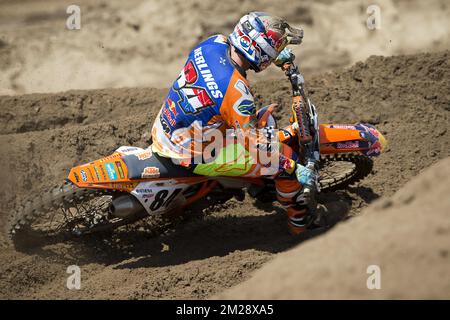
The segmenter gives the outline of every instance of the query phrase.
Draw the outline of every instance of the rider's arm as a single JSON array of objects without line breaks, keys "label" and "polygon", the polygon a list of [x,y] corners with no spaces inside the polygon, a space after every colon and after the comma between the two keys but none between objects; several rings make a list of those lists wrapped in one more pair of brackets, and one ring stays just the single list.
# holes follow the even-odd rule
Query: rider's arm
[{"label": "rider's arm", "polygon": [[[239,130],[246,136],[245,143],[245,148],[249,150],[254,147],[263,151],[267,151],[268,141],[264,131],[259,134],[255,132],[258,127],[258,123],[255,104],[254,103],[253,97],[248,87],[248,82],[244,79],[235,79],[235,81],[230,83],[221,108],[221,116],[229,128],[233,128]],[[278,152],[280,169],[292,174],[295,167],[295,162],[285,156],[277,150],[272,150],[272,152]]]},{"label": "rider's arm", "polygon": [[257,152],[257,150],[268,151],[267,148],[271,147],[268,142],[267,137],[264,130],[260,132],[258,129],[258,122],[255,103],[251,92],[249,88],[247,80],[240,75],[236,69],[231,80],[222,104],[220,110],[222,118],[226,123],[228,128],[236,129],[237,143],[242,144],[246,150],[253,152]]},{"label": "rider's arm", "polygon": [[221,106],[220,111],[222,118],[229,128],[239,129],[245,132],[252,128],[256,128],[256,108],[254,102],[253,96],[249,88],[248,81],[240,75],[236,69],[232,76]]}]

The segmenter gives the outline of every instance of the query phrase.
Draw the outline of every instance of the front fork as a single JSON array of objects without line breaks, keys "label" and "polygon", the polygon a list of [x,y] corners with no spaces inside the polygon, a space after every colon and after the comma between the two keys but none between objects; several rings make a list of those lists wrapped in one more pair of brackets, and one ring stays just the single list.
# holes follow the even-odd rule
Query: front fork
[{"label": "front fork", "polygon": [[[299,150],[302,155],[303,165],[307,166],[308,168],[317,172],[320,158],[319,126],[317,113],[315,107],[306,96],[304,90],[304,84],[303,77],[300,73],[297,66],[292,61],[284,64],[282,68],[291,83],[293,95],[292,112],[293,116],[291,121],[296,133],[299,145]],[[317,204],[315,194],[320,191],[318,182],[316,177],[315,186],[303,186],[303,196],[310,213],[308,219],[307,225],[311,225],[317,218]]]},{"label": "front fork", "polygon": [[306,96],[304,89],[304,84],[303,77],[300,73],[297,66],[292,62],[287,62],[282,67],[291,84],[292,88],[293,101],[292,106],[292,115],[291,122],[296,134],[298,140],[300,152],[303,156],[303,165],[310,166],[317,170],[317,164],[320,159],[320,155],[319,126],[317,113],[315,107]]}]

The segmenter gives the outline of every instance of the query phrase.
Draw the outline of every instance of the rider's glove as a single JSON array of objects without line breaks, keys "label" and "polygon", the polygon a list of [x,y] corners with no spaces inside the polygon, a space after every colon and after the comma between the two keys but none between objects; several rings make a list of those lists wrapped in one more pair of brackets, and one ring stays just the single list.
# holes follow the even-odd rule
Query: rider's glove
[{"label": "rider's glove", "polygon": [[316,172],[314,168],[315,167],[314,162],[308,162],[307,167],[300,164],[297,164],[296,172],[296,176],[303,188],[301,194],[297,197],[296,202],[301,205],[306,205],[314,209],[315,209],[315,195],[317,191],[317,176]]},{"label": "rider's glove", "polygon": [[284,48],[279,54],[275,60],[274,59],[274,64],[279,67],[282,67],[285,63],[289,62],[290,63],[294,62],[295,56],[290,48]]},{"label": "rider's glove", "polygon": [[316,172],[314,168],[314,163],[308,163],[307,167],[300,164],[297,164],[296,173],[297,178],[300,183],[303,187],[304,188],[309,188],[314,190],[316,189],[317,177]]},{"label": "rider's glove", "polygon": [[[274,64],[279,67],[282,68],[285,63],[291,63],[295,60],[295,56],[292,51],[292,50],[288,48],[284,48],[277,57],[274,61]],[[296,76],[296,80],[299,86],[303,86],[304,84],[304,79],[302,75],[303,74],[297,73]]]}]

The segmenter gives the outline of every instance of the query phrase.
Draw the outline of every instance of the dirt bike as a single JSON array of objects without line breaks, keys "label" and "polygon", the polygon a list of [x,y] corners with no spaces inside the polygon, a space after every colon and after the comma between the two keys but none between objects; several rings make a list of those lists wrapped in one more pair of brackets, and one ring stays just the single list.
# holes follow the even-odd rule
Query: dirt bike
[{"label": "dirt bike", "polygon": [[[48,193],[38,200],[29,202],[14,213],[10,225],[10,234],[14,240],[26,237],[29,231],[47,236],[58,234],[82,235],[113,229],[136,222],[147,217],[157,215],[164,216],[176,211],[185,210],[196,204],[204,202],[208,199],[218,202],[224,202],[234,196],[242,201],[244,188],[255,199],[265,202],[275,201],[276,197],[273,179],[268,177],[245,178],[241,177],[204,176],[188,173],[175,165],[165,175],[161,175],[160,168],[148,164],[154,156],[150,148],[144,149],[136,147],[122,146],[109,156],[72,168],[64,184]],[[371,157],[379,155],[386,148],[387,142],[381,133],[371,125],[362,123],[352,124],[319,124],[315,107],[306,96],[298,67],[291,63],[286,63],[283,68],[292,86],[293,98],[291,124],[280,131],[280,139],[283,144],[289,139],[291,147],[299,154],[317,158],[319,169],[318,188],[323,192],[342,189],[362,179],[371,173],[373,165]],[[273,108],[269,106],[258,111],[259,125],[276,127],[276,122],[272,114]]]}]

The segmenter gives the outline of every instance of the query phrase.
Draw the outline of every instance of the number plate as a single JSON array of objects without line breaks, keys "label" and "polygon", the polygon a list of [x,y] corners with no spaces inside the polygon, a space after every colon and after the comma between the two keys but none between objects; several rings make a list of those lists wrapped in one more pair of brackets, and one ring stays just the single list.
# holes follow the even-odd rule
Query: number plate
[{"label": "number plate", "polygon": [[163,181],[151,181],[139,183],[131,193],[139,200],[149,214],[153,214],[157,213],[160,214],[185,204],[186,200],[183,193],[189,185],[185,184],[180,184],[175,180],[167,180]]}]

